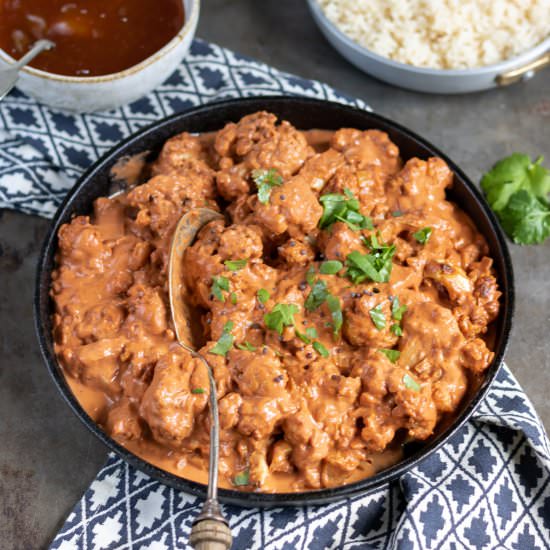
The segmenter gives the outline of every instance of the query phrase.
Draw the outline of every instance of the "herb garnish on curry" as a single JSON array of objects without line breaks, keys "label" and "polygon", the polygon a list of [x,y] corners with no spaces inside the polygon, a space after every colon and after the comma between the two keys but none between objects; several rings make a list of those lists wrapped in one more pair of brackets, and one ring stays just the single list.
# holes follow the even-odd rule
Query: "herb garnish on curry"
[{"label": "herb garnish on curry", "polygon": [[167,288],[167,269],[171,236],[181,215],[191,208],[205,206],[225,212],[227,220],[208,223],[185,254],[186,299],[197,309],[204,354],[208,356],[217,382],[221,427],[220,485],[248,490],[283,492],[336,486],[364,478],[400,460],[402,442],[428,439],[441,421],[456,412],[466,392],[480,381],[493,356],[488,344],[488,327],[498,314],[500,296],[486,242],[463,211],[445,199],[445,189],[452,184],[453,174],[441,158],[400,160],[398,148],[378,130],[300,131],[262,111],[228,124],[215,134],[196,136],[185,133],[168,140],[151,169],[151,179],[120,196],[96,200],[92,216],[78,216],[60,229],[57,262],[51,293],[55,304],[54,331],[56,353],[77,398],[107,433],[138,455],[182,477],[206,481],[209,442],[207,374],[202,364],[178,347],[171,324]]}]

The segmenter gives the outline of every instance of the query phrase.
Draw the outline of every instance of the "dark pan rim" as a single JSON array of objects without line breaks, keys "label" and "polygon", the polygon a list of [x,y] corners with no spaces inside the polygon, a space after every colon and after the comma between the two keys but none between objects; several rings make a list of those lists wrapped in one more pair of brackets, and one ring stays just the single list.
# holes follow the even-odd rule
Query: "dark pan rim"
[{"label": "dark pan rim", "polygon": [[257,506],[289,506],[321,504],[372,492],[383,485],[396,480],[436,451],[454,435],[468,420],[486,394],[499,371],[508,345],[514,310],[514,294],[512,265],[505,238],[495,216],[476,187],[456,164],[437,148],[410,130],[380,115],[336,102],[302,97],[276,96],[261,96],[215,102],[167,117],[140,130],[119,143],[89,167],[70,190],[56,212],[40,253],[35,283],[34,306],[34,324],[42,356],[57,388],[74,413],[108,448],[133,466],[165,484],[200,497],[206,496],[205,485],[174,475],[154,466],[130,452],[111,438],[89,417],[72,393],[51,350],[51,334],[46,334],[43,311],[50,311],[48,292],[41,291],[46,284],[49,290],[50,278],[46,267],[52,260],[57,248],[56,236],[61,222],[70,211],[73,200],[88,183],[96,171],[124,155],[121,151],[148,135],[153,135],[175,122],[194,116],[206,115],[214,110],[251,107],[248,112],[265,109],[269,110],[272,105],[298,108],[300,104],[327,109],[371,121],[374,127],[378,125],[391,130],[410,142],[443,159],[472,198],[485,216],[493,235],[497,250],[492,251],[493,256],[500,256],[502,267],[500,286],[503,293],[498,348],[484,380],[468,404],[451,424],[414,454],[395,465],[369,478],[333,488],[291,493],[250,493],[227,489],[220,489],[220,499],[224,502],[250,507]]}]

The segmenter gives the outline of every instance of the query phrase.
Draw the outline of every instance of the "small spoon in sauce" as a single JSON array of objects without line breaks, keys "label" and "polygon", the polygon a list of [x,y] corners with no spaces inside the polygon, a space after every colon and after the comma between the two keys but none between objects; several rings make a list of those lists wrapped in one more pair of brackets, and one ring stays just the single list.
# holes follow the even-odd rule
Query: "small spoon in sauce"
[{"label": "small spoon in sauce", "polygon": [[187,247],[191,245],[202,227],[211,221],[224,218],[220,213],[206,208],[198,208],[190,211],[181,218],[175,230],[171,246],[169,262],[169,291],[171,312],[177,338],[180,345],[194,357],[200,359],[207,369],[209,381],[209,397],[211,424],[210,435],[209,470],[207,498],[200,514],[195,518],[188,543],[196,550],[229,550],[233,541],[227,520],[223,517],[217,496],[219,448],[219,421],[216,386],[212,370],[206,358],[194,349],[191,328],[191,312],[189,306],[184,299],[185,289],[183,278],[183,255]]},{"label": "small spoon in sauce", "polygon": [[14,64],[6,68],[0,70],[0,101],[8,94],[15,85],[19,77],[19,70],[30,62],[39,54],[44,51],[55,47],[55,43],[49,40],[43,39],[37,41],[29,51]]}]

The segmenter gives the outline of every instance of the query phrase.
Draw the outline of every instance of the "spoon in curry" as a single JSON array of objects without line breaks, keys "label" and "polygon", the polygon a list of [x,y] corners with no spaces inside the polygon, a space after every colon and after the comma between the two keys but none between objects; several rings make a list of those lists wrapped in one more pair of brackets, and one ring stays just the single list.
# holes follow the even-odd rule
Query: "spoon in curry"
[{"label": "spoon in curry", "polygon": [[180,219],[174,233],[171,246],[169,264],[169,292],[172,317],[177,339],[180,345],[194,357],[202,361],[208,371],[209,387],[209,400],[211,424],[210,435],[209,469],[207,498],[200,514],[195,518],[189,540],[190,545],[197,550],[230,550],[232,538],[228,523],[222,515],[217,496],[219,447],[219,421],[216,386],[212,370],[206,358],[194,349],[190,323],[191,316],[189,306],[184,299],[183,264],[183,255],[186,248],[192,244],[197,234],[204,225],[216,219],[223,219],[222,214],[206,208],[198,208],[190,211]]},{"label": "spoon in curry", "polygon": [[49,40],[42,39],[37,41],[29,51],[15,63],[7,67],[0,70],[0,101],[7,95],[16,84],[19,77],[19,71],[39,54],[44,51],[55,47],[55,43]]}]

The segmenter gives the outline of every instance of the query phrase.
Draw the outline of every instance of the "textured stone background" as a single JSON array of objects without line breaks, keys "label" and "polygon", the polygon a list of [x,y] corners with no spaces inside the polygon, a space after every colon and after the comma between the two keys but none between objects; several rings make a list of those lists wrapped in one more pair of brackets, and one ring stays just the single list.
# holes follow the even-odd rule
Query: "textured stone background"
[{"label": "textured stone background", "polygon": [[[3,550],[44,548],[104,461],[106,450],[76,419],[61,399],[41,362],[33,330],[32,303],[33,280],[38,250],[48,225],[46,220],[5,211],[0,213],[0,544]],[[448,153],[474,181],[497,159],[514,151],[525,151],[533,156],[544,154],[550,167],[550,69],[529,82],[506,89],[464,96],[437,96],[418,94],[390,87],[361,73],[339,56],[322,37],[310,17],[304,2],[293,0],[208,0],[203,3],[198,35],[288,71],[321,80],[367,101],[378,112],[414,130]],[[550,307],[550,242],[543,246],[523,247],[511,245],[516,277],[517,306],[515,323],[507,361],[533,401],[546,426],[550,427],[549,325]]]}]

